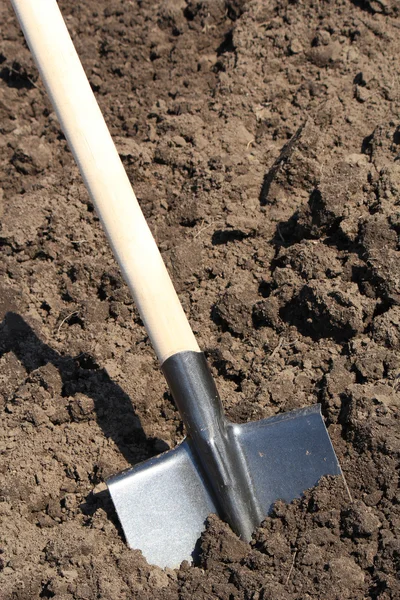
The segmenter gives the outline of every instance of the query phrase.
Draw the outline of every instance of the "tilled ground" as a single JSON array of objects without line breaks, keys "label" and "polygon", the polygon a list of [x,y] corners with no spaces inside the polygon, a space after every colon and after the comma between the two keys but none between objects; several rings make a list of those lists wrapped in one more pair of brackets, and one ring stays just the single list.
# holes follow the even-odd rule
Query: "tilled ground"
[{"label": "tilled ground", "polygon": [[91,83],[194,330],[211,363],[229,418],[241,423],[320,402],[347,481],[328,479],[290,506],[279,502],[247,545],[213,515],[202,538],[199,564],[166,571],[148,565],[139,552],[127,549],[103,482],[107,476],[175,445],[183,436],[182,427],[137,313],[117,267],[8,3],[0,2],[2,32],[0,46],[1,211],[0,318],[1,489],[0,592],[1,600],[47,598],[71,600],[154,598],[275,600],[399,598],[400,512],[398,487],[400,355],[400,91],[398,63],[400,40],[399,2],[388,0],[287,1],[269,0],[59,1]]}]

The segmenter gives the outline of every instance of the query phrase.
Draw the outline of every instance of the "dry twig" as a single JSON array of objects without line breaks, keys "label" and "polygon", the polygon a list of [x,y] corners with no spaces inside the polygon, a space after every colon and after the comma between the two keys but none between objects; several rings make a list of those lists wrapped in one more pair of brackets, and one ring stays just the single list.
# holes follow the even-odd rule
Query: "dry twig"
[{"label": "dry twig", "polygon": [[286,578],[285,585],[287,585],[290,579],[292,572],[294,568],[296,558],[298,551],[299,550],[295,550],[295,551],[293,554],[292,562],[288,573]]},{"label": "dry twig", "polygon": [[59,325],[57,331],[57,336],[59,335],[60,331],[61,328],[63,324],[69,320],[72,316],[79,314],[79,311],[77,310],[71,313],[64,318]]}]

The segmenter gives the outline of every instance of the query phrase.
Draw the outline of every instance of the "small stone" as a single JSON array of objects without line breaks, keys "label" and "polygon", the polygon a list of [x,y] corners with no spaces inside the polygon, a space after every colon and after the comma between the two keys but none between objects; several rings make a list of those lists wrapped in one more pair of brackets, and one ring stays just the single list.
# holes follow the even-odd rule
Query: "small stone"
[{"label": "small stone", "polygon": [[365,154],[353,153],[348,155],[344,158],[345,162],[351,165],[360,166],[367,165],[369,161],[369,157]]},{"label": "small stone", "polygon": [[209,144],[209,142],[205,136],[198,132],[195,132],[193,138],[194,144],[199,151],[200,151],[206,148]]},{"label": "small stone", "polygon": [[167,567],[165,569],[165,573],[168,575],[169,579],[174,580],[172,581],[177,581],[178,577],[177,578],[177,573],[174,569]]},{"label": "small stone", "polygon": [[355,98],[356,98],[358,102],[363,103],[367,101],[369,99],[370,95],[369,91],[364,87],[362,86],[358,86],[358,84],[355,88]]},{"label": "small stone", "polygon": [[209,54],[201,56],[198,62],[198,67],[199,71],[206,72],[210,71],[217,61],[218,58],[216,54]]},{"label": "small stone", "polygon": [[390,14],[390,4],[388,0],[369,0],[369,5],[373,12],[386,14]]},{"label": "small stone", "polygon": [[167,574],[163,571],[159,570],[156,570],[151,572],[148,578],[148,581],[151,586],[159,589],[167,587],[169,584],[169,579]]},{"label": "small stone", "polygon": [[353,47],[352,47],[348,50],[347,55],[347,60],[350,62],[358,62],[360,57],[359,56],[359,52]]},{"label": "small stone", "polygon": [[320,44],[324,45],[328,45],[331,39],[331,34],[326,30],[322,30],[318,32],[318,36]]},{"label": "small stone", "polygon": [[49,528],[55,526],[56,523],[54,519],[48,515],[40,512],[37,518],[37,523],[40,528]]},{"label": "small stone", "polygon": [[290,53],[295,55],[296,54],[300,54],[302,51],[303,53],[303,47],[299,40],[296,37],[290,44],[289,49]]},{"label": "small stone", "polygon": [[341,47],[339,42],[332,42],[326,45],[319,45],[315,47],[311,48],[308,54],[310,60],[317,66],[322,68],[334,63],[339,59],[341,51]]},{"label": "small stone", "polygon": [[249,144],[254,141],[254,137],[252,133],[250,133],[242,123],[238,123],[236,130],[235,129],[236,138],[239,143],[247,146]]},{"label": "small stone", "polygon": [[72,510],[76,507],[77,503],[77,499],[76,495],[71,493],[67,493],[64,498],[64,505],[67,510]]},{"label": "small stone", "polygon": [[172,137],[171,140],[175,146],[180,147],[185,147],[187,144],[185,140],[182,136],[177,135]]},{"label": "small stone", "polygon": [[93,495],[101,494],[107,490],[107,486],[105,482],[101,482],[95,486],[92,491]]},{"label": "small stone", "polygon": [[169,206],[168,203],[165,198],[161,198],[160,202],[160,206],[166,210],[168,210]]},{"label": "small stone", "polygon": [[78,571],[74,569],[68,570],[63,569],[62,571],[61,569],[61,576],[67,580],[69,582],[71,582],[78,577]]},{"label": "small stone", "polygon": [[98,91],[101,87],[103,82],[100,76],[96,74],[92,74],[90,78],[90,83],[94,91]]}]

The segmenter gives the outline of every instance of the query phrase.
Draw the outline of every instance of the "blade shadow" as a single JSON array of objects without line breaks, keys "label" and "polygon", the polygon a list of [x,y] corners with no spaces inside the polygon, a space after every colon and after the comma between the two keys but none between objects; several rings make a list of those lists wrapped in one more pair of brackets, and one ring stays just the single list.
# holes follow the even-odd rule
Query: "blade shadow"
[{"label": "blade shadow", "polygon": [[[77,356],[61,355],[40,339],[28,323],[18,313],[8,311],[0,325],[0,358],[7,352],[13,352],[29,374],[48,363],[57,368],[62,381],[61,397],[73,397],[80,392],[93,399],[97,422],[106,437],[112,439],[129,464],[133,465],[169,448],[162,440],[147,437],[144,431],[139,418],[134,409],[131,400],[121,387],[110,378],[106,370],[98,365],[92,356],[86,353]],[[73,422],[73,415],[70,415]]]}]

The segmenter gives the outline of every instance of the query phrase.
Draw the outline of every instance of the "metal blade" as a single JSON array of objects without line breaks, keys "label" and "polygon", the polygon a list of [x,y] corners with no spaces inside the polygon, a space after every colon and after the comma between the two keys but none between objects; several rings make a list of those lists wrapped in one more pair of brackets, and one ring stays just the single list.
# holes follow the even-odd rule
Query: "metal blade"
[{"label": "metal blade", "polygon": [[175,448],[121,473],[106,481],[128,544],[131,548],[140,549],[149,563],[164,567],[178,567],[183,560],[192,560],[196,543],[204,528],[205,521],[209,514],[217,511],[204,480],[201,469],[194,457],[187,440]]},{"label": "metal blade", "polygon": [[264,420],[233,426],[238,437],[257,497],[266,515],[269,513],[274,503],[279,499],[289,502],[301,497],[305,490],[316,485],[323,475],[341,475],[341,470],[320,411],[320,404],[287,413]]},{"label": "metal blade", "polygon": [[[164,567],[178,567],[183,560],[191,560],[206,519],[210,513],[218,513],[217,504],[213,498],[210,486],[205,480],[201,466],[192,449],[189,440],[185,441],[174,449],[125,471],[110,479],[107,483],[129,547],[141,550],[149,563]],[[269,419],[233,426],[243,454],[243,458],[253,486],[253,491],[267,516],[275,502],[279,499],[289,502],[300,497],[305,490],[316,485],[322,476],[342,474],[320,411],[320,406],[311,407],[283,414]]]}]

